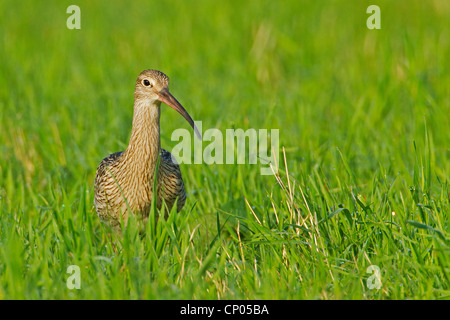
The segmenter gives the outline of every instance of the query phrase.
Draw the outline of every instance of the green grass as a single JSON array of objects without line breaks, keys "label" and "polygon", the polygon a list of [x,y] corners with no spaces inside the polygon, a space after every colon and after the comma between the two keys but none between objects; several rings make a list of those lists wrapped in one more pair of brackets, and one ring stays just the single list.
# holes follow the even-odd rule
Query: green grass
[{"label": "green grass", "polygon": [[[450,171],[450,28],[450,6],[448,1],[380,1],[382,30],[367,30],[366,25],[368,1],[194,1],[139,1],[116,3],[105,1],[76,1],[81,9],[81,30],[66,29],[66,9],[72,1],[0,1],[0,299],[450,299],[449,175]],[[161,70],[171,77],[171,91],[196,120],[203,120],[203,128],[280,129],[280,167],[279,176],[261,176],[259,165],[180,165],[189,197],[182,213],[170,215],[169,220],[149,223],[145,235],[140,236],[133,220],[121,239],[112,236],[93,211],[93,184],[96,167],[106,155],[126,148],[131,127],[134,82],[138,74],[147,67]],[[177,142],[170,141],[172,130],[189,126],[174,110],[164,107],[161,118],[162,146],[170,151]],[[67,267],[74,264],[81,268],[81,290],[70,290],[66,287]],[[381,290],[367,288],[370,264],[381,268]]]}]

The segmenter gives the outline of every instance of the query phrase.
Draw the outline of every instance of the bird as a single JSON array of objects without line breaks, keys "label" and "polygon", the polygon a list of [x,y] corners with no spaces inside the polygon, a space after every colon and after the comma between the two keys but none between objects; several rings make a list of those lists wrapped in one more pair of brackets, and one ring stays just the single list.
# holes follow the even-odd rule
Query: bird
[{"label": "bird", "polygon": [[[169,77],[158,70],[149,69],[141,72],[136,81],[134,95],[134,105],[131,135],[126,150],[114,153],[103,159],[97,168],[94,186],[94,204],[97,215],[104,222],[110,225],[115,232],[122,234],[121,220],[126,227],[130,212],[135,215],[146,224],[150,212],[153,194],[154,179],[156,178],[156,205],[160,211],[164,201],[170,213],[176,201],[177,212],[181,212],[186,200],[186,192],[179,165],[171,154],[160,147],[160,125],[161,103],[168,105],[182,115],[191,126],[200,140],[201,136],[193,120],[186,110],[169,91]],[[159,158],[159,165],[157,170],[158,156]]]}]

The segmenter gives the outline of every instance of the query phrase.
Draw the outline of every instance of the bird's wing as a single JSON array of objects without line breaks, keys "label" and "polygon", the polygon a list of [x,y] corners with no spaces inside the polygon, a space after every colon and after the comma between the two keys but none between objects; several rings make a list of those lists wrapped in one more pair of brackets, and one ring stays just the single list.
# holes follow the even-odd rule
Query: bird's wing
[{"label": "bird's wing", "polygon": [[106,215],[107,207],[107,202],[106,195],[104,191],[104,184],[112,181],[113,180],[110,173],[108,171],[108,167],[114,165],[119,160],[123,153],[123,151],[121,152],[114,153],[103,159],[99,165],[97,169],[94,186],[94,191],[95,195],[94,199],[94,203],[98,216],[102,217]]},{"label": "bird's wing", "polygon": [[158,173],[158,197],[160,201],[164,199],[169,209],[172,207],[176,199],[178,198],[177,205],[177,211],[180,211],[183,206],[184,206],[186,198],[186,194],[182,177],[181,172],[179,166],[169,152],[161,148],[161,159],[159,168]]},{"label": "bird's wing", "polygon": [[102,160],[97,169],[96,178],[96,185],[97,183],[101,177],[105,176],[105,175],[107,171],[107,167],[114,164],[114,163],[118,161],[124,152],[125,151],[120,151],[122,152],[118,152],[111,154]]}]

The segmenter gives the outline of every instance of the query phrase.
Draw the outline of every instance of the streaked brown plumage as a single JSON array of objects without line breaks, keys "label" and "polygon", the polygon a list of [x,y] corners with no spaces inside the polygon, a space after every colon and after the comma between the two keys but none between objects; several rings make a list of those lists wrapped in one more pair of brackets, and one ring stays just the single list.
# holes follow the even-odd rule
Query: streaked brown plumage
[{"label": "streaked brown plumage", "polygon": [[168,91],[169,80],[167,76],[158,70],[144,70],[137,79],[134,95],[134,110],[132,131],[128,147],[125,151],[114,153],[102,160],[98,168],[95,180],[95,198],[94,202],[97,214],[104,221],[110,224],[115,231],[121,232],[121,214],[125,225],[128,219],[129,210],[146,221],[150,212],[153,190],[153,181],[158,155],[161,155],[157,179],[157,206],[159,210],[164,200],[170,211],[177,198],[177,211],[181,210],[185,203],[186,194],[179,166],[173,161],[170,153],[160,147],[160,106],[162,101],[182,114],[195,130],[196,134],[201,137],[192,119],[183,107]]}]

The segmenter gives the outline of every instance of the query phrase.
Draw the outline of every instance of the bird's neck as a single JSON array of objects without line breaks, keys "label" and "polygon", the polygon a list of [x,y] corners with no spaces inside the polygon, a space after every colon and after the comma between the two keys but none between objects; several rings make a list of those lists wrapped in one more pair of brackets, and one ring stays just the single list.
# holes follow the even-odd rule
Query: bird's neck
[{"label": "bird's neck", "polygon": [[136,172],[134,174],[145,175],[152,179],[156,165],[157,159],[160,152],[160,102],[156,102],[152,103],[144,100],[135,100],[134,107],[133,122],[132,131],[128,147],[125,153],[124,161],[126,161],[128,169]]}]

